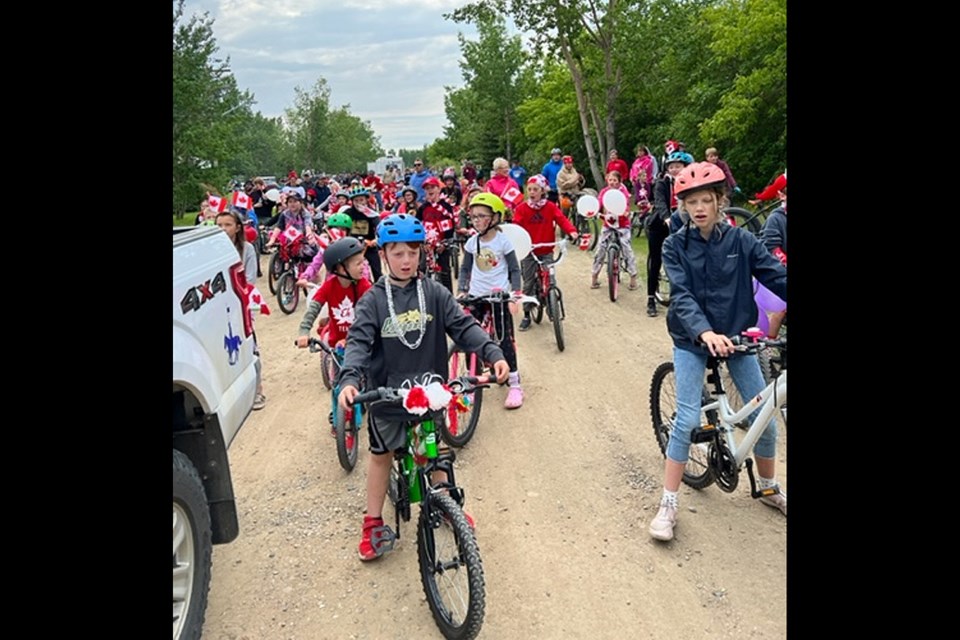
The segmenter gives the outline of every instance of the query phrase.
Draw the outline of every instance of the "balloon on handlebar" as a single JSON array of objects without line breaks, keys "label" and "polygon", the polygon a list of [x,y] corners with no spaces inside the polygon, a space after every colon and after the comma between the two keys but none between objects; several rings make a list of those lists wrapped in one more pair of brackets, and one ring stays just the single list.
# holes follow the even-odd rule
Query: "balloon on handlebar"
[{"label": "balloon on handlebar", "polygon": [[499,226],[510,241],[514,249],[518,261],[522,260],[531,252],[532,242],[530,235],[524,228],[512,223],[504,223]]},{"label": "balloon on handlebar", "polygon": [[600,202],[595,196],[589,195],[582,195],[577,201],[576,207],[579,214],[589,218],[593,218],[600,208]]},{"label": "balloon on handlebar", "polygon": [[268,199],[275,203],[278,202],[280,193],[278,189],[270,189],[263,195]]},{"label": "balloon on handlebar", "polygon": [[754,298],[758,308],[758,326],[766,334],[769,330],[769,321],[768,314],[786,310],[786,302],[781,299],[755,279],[753,279],[754,291]]},{"label": "balloon on handlebar", "polygon": [[627,200],[622,191],[610,189],[603,195],[603,207],[608,212],[619,216],[624,214],[627,209]]}]

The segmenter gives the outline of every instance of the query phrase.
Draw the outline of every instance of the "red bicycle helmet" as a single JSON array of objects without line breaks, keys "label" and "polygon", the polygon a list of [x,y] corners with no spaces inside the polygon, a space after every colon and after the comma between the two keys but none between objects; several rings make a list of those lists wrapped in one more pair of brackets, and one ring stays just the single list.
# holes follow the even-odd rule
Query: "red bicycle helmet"
[{"label": "red bicycle helmet", "polygon": [[442,189],[444,185],[442,183],[438,178],[434,176],[429,176],[421,185],[424,189],[429,186],[435,186]]},{"label": "red bicycle helmet", "polygon": [[677,175],[674,183],[675,195],[679,198],[686,194],[696,190],[723,186],[725,182],[725,176],[723,172],[718,166],[708,162],[691,163],[682,169]]}]

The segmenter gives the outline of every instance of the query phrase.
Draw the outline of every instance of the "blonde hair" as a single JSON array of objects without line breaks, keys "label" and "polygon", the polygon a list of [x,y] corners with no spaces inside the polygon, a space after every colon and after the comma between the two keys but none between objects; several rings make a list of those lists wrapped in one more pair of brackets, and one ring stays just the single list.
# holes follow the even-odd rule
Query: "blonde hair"
[{"label": "blonde hair", "polygon": [[496,171],[501,168],[505,168],[509,169],[509,163],[506,159],[502,157],[497,157],[499,158],[495,158],[492,164],[492,170]]},{"label": "blonde hair", "polygon": [[705,152],[705,156],[710,155],[717,155],[719,158],[719,155],[716,148],[712,147],[708,148],[707,148]]}]

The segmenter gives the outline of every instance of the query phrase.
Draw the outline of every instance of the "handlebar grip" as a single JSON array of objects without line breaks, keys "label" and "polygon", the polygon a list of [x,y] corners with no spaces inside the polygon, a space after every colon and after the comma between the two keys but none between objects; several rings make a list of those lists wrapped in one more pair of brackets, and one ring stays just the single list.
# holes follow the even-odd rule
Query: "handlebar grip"
[{"label": "handlebar grip", "polygon": [[386,390],[383,386],[379,388],[359,393],[353,400],[351,403],[353,405],[366,403],[379,400],[383,397]]}]

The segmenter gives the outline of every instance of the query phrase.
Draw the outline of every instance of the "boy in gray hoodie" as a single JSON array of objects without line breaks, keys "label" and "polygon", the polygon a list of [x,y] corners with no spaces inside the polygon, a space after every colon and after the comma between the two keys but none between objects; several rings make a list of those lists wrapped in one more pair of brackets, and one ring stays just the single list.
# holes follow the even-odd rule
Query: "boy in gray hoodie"
[{"label": "boy in gray hoodie", "polygon": [[[465,314],[448,289],[430,279],[420,277],[418,270],[421,250],[425,237],[423,226],[415,217],[404,214],[393,214],[384,219],[377,228],[377,240],[385,274],[357,303],[355,320],[348,333],[343,367],[337,382],[341,390],[338,402],[345,409],[359,392],[361,374],[365,372],[367,388],[398,387],[405,380],[419,380],[426,374],[439,374],[446,380],[448,371],[447,335],[466,351],[477,352],[485,362],[492,362],[498,382],[503,383],[508,377],[509,367],[499,346],[490,339],[472,316]],[[406,444],[404,423],[417,418],[398,406],[372,404],[367,414],[371,456],[367,478],[367,505],[358,552],[362,561],[372,560],[382,555],[385,547],[378,542],[393,537],[383,522],[382,511],[387,489],[393,452]]]}]

